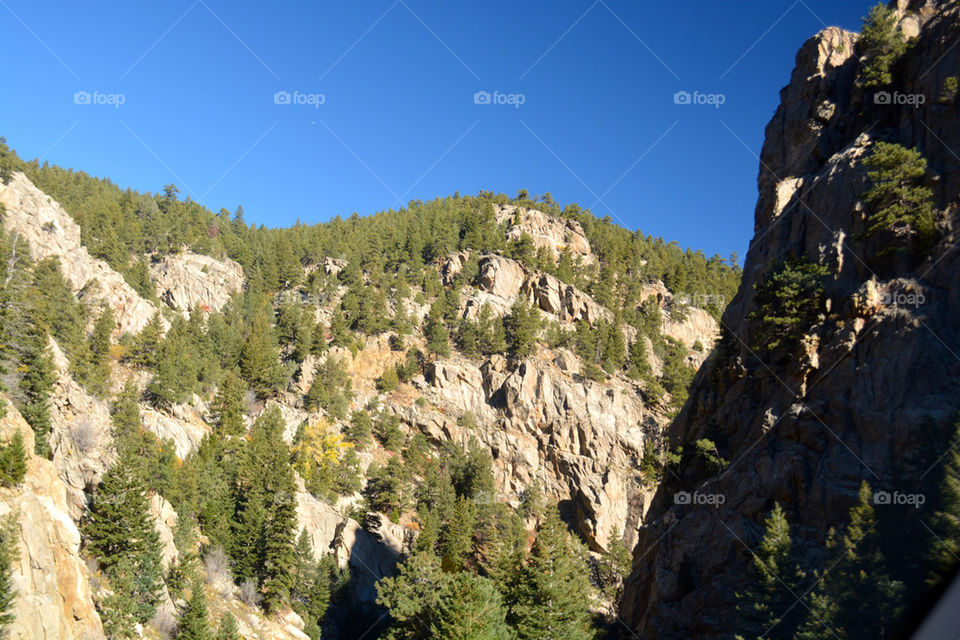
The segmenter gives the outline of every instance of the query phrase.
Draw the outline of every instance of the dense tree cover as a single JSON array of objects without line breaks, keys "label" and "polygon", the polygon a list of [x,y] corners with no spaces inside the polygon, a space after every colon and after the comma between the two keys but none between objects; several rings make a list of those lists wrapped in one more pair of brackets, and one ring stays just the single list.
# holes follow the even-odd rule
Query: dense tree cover
[{"label": "dense tree cover", "polygon": [[[574,204],[562,209],[547,193],[541,199],[518,193],[516,198],[487,192],[412,202],[400,209],[280,230],[246,225],[241,207],[235,213],[208,211],[167,184],[159,194],[141,194],[73,170],[22,162],[3,145],[0,149],[8,167],[24,170],[34,183],[61,202],[81,228],[82,240],[94,255],[107,261],[145,295],[151,296],[146,263],[156,255],[187,249],[239,261],[247,277],[247,288],[222,312],[184,320],[173,317],[166,338],[159,315],[136,337],[124,341],[127,361],[155,370],[145,397],[163,409],[218,385],[224,372],[234,370],[262,400],[280,393],[308,354],[322,356],[329,345],[356,349],[362,337],[392,331],[397,348],[414,329],[410,305],[430,304],[423,329],[429,354],[445,356],[455,349],[470,357],[506,353],[525,358],[539,341],[562,347],[570,338],[562,329],[539,326],[540,314],[521,303],[505,318],[497,318],[486,304],[474,320],[458,316],[462,288],[471,286],[478,272],[478,252],[499,251],[578,286],[610,309],[616,322],[577,327],[577,352],[588,359],[583,375],[598,380],[621,371],[642,379],[649,399],[660,400],[664,387],[675,387],[674,401],[682,401],[683,392],[669,380],[663,385],[640,366],[642,354],[624,339],[631,326],[654,340],[654,356],[684,362],[667,348],[638,297],[644,283],[662,279],[672,290],[718,316],[739,282],[736,259],[712,258],[617,226],[608,218],[599,219]],[[564,248],[557,259],[525,235],[505,243],[505,226],[519,220],[497,223],[493,205],[510,203],[536,208],[554,216],[580,222],[599,260],[588,264]],[[111,316],[103,311],[89,340],[85,337],[86,317],[73,318],[84,309],[74,303],[51,330],[69,356],[75,376],[93,392],[104,393],[104,335]],[[349,395],[317,387],[306,400],[311,407],[320,406],[335,419],[343,419]],[[442,285],[437,264],[456,249],[471,253],[451,285]],[[379,385],[384,392],[410,378],[410,361],[384,373]],[[323,266],[327,255],[346,261],[337,273]],[[318,308],[333,307],[325,322],[317,322]]]},{"label": "dense tree cover", "polygon": [[[589,607],[594,592],[584,546],[573,538],[554,511],[544,513],[534,506],[517,511],[496,500],[490,453],[474,441],[466,447],[449,444],[438,457],[413,437],[403,452],[373,471],[365,491],[369,509],[387,513],[411,510],[419,528],[413,555],[402,564],[397,575],[378,583],[378,602],[388,610],[392,622],[385,636],[394,638],[468,637],[473,638],[589,638],[595,633]],[[531,547],[525,516],[542,517]],[[535,489],[531,494],[530,503],[538,503]],[[610,575],[612,582],[623,577]]]}]

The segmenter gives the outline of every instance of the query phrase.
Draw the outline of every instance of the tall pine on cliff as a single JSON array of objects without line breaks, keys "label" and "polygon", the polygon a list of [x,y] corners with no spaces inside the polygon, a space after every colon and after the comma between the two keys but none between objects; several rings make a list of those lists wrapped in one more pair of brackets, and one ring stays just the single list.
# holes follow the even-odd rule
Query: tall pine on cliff
[{"label": "tall pine on cliff", "polygon": [[252,427],[250,441],[241,454],[234,483],[234,515],[232,525],[232,545],[230,552],[235,564],[236,575],[241,579],[251,579],[257,581],[268,609],[275,609],[288,602],[294,582],[296,510],[294,499],[296,488],[289,449],[282,438],[284,423],[280,410],[274,407],[265,412]]},{"label": "tall pine on cliff", "polygon": [[108,605],[106,615],[119,622],[122,628],[129,628],[129,622],[145,622],[153,617],[163,584],[160,540],[152,519],[143,485],[127,461],[122,458],[108,469],[94,495],[88,514],[81,523],[88,553],[95,558],[110,579],[115,597]]}]

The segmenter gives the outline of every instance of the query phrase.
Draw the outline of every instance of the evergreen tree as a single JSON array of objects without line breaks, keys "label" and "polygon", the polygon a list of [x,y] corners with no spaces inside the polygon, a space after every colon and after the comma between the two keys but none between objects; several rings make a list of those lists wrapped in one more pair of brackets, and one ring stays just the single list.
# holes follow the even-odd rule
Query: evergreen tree
[{"label": "evergreen tree", "polygon": [[143,485],[123,458],[110,467],[97,488],[88,514],[81,524],[88,552],[96,558],[110,579],[118,596],[124,598],[124,614],[132,614],[138,622],[144,622],[154,615],[162,584],[161,545],[152,519]]},{"label": "evergreen tree", "polygon": [[759,351],[772,351],[780,346],[797,347],[803,334],[816,322],[824,303],[824,279],[828,271],[828,267],[800,259],[787,261],[770,271],[763,280],[756,283],[756,307],[747,318],[760,324],[753,343]]},{"label": "evergreen tree", "polygon": [[442,356],[449,356],[450,352],[448,331],[444,323],[444,313],[445,307],[442,301],[442,298],[438,298],[432,305],[428,313],[424,330],[424,335],[427,342],[427,348],[431,353]]},{"label": "evergreen tree", "polygon": [[880,3],[870,9],[868,16],[864,18],[862,31],[856,45],[858,52],[865,60],[862,72],[862,83],[864,87],[871,87],[887,85],[893,82],[891,67],[907,51],[907,45],[904,41],[895,10]]},{"label": "evergreen tree", "polygon": [[52,425],[49,410],[49,399],[56,377],[53,363],[46,344],[47,336],[41,327],[34,327],[29,330],[24,350],[21,356],[21,373],[20,388],[24,396],[24,402],[19,409],[24,419],[33,428],[35,435],[35,454],[46,457],[50,456],[50,446],[48,438]]},{"label": "evergreen tree", "polygon": [[753,566],[757,580],[746,593],[738,595],[738,610],[741,614],[745,631],[754,637],[793,638],[802,619],[803,608],[793,606],[797,594],[802,594],[805,575],[800,568],[793,549],[789,526],[779,503],[775,503],[774,508],[765,520],[765,534],[753,557]]},{"label": "evergreen tree", "polygon": [[508,619],[519,640],[550,638],[557,640],[576,640],[594,637],[589,609],[589,598],[585,597],[591,590],[585,552],[580,543],[572,539],[557,514],[551,511],[540,526],[526,565],[519,567],[514,586],[509,598],[510,608]]},{"label": "evergreen tree", "polygon": [[343,361],[329,354],[316,369],[313,382],[304,400],[308,410],[323,408],[332,419],[344,419],[353,395],[351,379]]},{"label": "evergreen tree", "polygon": [[396,576],[381,579],[377,584],[377,603],[386,608],[394,622],[391,632],[394,638],[401,639],[430,638],[430,613],[436,609],[440,602],[444,578],[438,559],[432,553],[420,552],[414,554],[399,566]]},{"label": "evergreen tree", "polygon": [[192,585],[190,598],[179,620],[177,632],[174,640],[213,640],[213,634],[210,627],[207,600],[202,582],[198,580]]},{"label": "evergreen tree", "polygon": [[296,517],[294,472],[290,464],[290,452],[282,438],[284,422],[278,408],[272,407],[258,418],[251,430],[249,444],[245,449],[238,465],[234,488],[235,512],[232,525],[232,555],[238,578],[257,580],[268,609],[274,610],[288,601],[293,578],[294,540]]},{"label": "evergreen tree", "polygon": [[19,485],[26,475],[28,454],[26,450],[21,432],[17,430],[13,435],[8,443],[0,448],[0,485],[7,487]]},{"label": "evergreen tree", "polygon": [[163,338],[163,330],[161,318],[158,311],[134,339],[133,346],[130,352],[130,360],[139,365],[152,368],[156,366],[160,355],[160,348]]},{"label": "evergreen tree", "polygon": [[501,595],[491,580],[465,572],[446,576],[440,599],[436,607],[430,614],[429,630],[431,638],[441,638],[479,640],[508,640],[514,637],[506,623],[506,611],[502,604]]},{"label": "evergreen tree", "polygon": [[510,353],[517,358],[525,358],[531,355],[535,350],[537,338],[541,324],[541,320],[539,312],[524,301],[518,298],[511,310],[510,314],[506,317],[504,321]]},{"label": "evergreen tree", "polygon": [[14,565],[18,559],[18,533],[17,512],[12,512],[0,522],[0,640],[6,640],[9,636],[8,626],[15,620],[13,610],[17,593],[12,574]]},{"label": "evergreen tree", "polygon": [[372,422],[368,412],[364,410],[359,410],[351,413],[350,424],[347,428],[345,434],[348,441],[353,443],[355,447],[362,450],[369,446],[371,440],[372,426]]},{"label": "evergreen tree", "polygon": [[245,386],[241,379],[232,370],[227,372],[219,388],[211,406],[212,422],[215,427],[217,436],[221,439],[231,435],[241,435],[245,430],[245,425],[243,421]]},{"label": "evergreen tree", "polygon": [[[951,576],[960,556],[960,448],[955,440],[948,454],[940,489],[940,505],[933,518],[933,529],[935,533],[935,543],[930,559],[933,566],[933,572],[930,578],[930,583],[937,584]],[[960,433],[960,422],[956,427]]]},{"label": "evergreen tree", "polygon": [[226,612],[221,620],[219,629],[216,636],[216,640],[241,640],[239,629],[234,615],[230,612]]},{"label": "evergreen tree", "polygon": [[279,360],[279,355],[274,334],[264,311],[255,315],[241,352],[240,369],[243,377],[263,399],[277,393],[284,383],[286,377]]},{"label": "evergreen tree", "polygon": [[868,221],[867,234],[873,234],[881,230],[895,231],[904,230],[912,246],[915,238],[923,250],[930,245],[936,234],[932,205],[933,191],[922,183],[927,167],[927,160],[915,149],[908,149],[900,145],[878,141],[873,147],[870,154],[863,160],[863,164],[870,169],[868,176],[872,185],[862,196],[870,206],[871,211]]},{"label": "evergreen tree", "polygon": [[[811,595],[810,611],[797,636],[802,640],[822,637],[828,632],[839,637],[859,637],[882,638],[890,637],[895,623],[902,611],[903,583],[890,578],[880,546],[880,534],[877,529],[870,487],[863,481],[858,496],[858,503],[851,509],[849,522],[839,539],[831,530],[826,546],[831,555],[841,554],[835,566],[823,574],[816,590]],[[865,608],[862,603],[871,603]]]}]

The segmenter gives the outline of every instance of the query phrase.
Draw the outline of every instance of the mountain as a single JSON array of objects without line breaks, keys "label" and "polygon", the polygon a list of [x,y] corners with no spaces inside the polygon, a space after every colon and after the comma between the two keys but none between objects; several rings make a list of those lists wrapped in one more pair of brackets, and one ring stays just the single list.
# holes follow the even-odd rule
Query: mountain
[{"label": "mountain", "polygon": [[[620,610],[625,623],[641,638],[721,638],[735,630],[745,636],[792,637],[806,623],[816,637],[827,637],[847,620],[846,638],[908,633],[932,599],[925,580],[943,564],[944,547],[957,533],[942,526],[952,505],[943,488],[957,470],[951,463],[960,398],[957,384],[958,360],[956,224],[960,145],[956,91],[960,54],[952,46],[960,33],[957,3],[903,1],[892,4],[890,15],[878,8],[863,35],[829,27],[805,43],[796,56],[796,66],[768,128],[760,160],[755,227],[739,291],[720,320],[724,337],[695,378],[685,408],[667,430],[671,450],[677,452],[645,518]],[[790,554],[770,555],[771,519],[779,507],[787,525]],[[777,585],[765,593],[781,608],[752,621],[747,613],[764,577]],[[830,578],[864,564],[870,556],[874,591]],[[837,542],[861,524],[861,544]],[[782,562],[773,565],[775,580],[757,565],[774,557]],[[892,586],[882,599],[879,585],[885,577]],[[889,216],[895,203],[905,204],[896,220]],[[797,564],[807,577],[790,578]],[[865,482],[869,486],[866,505],[860,493]],[[840,613],[823,606],[832,598]],[[846,560],[860,553],[862,564]]]},{"label": "mountain", "polygon": [[[395,589],[403,589],[403,567],[434,554],[446,571],[461,568],[481,585],[517,580],[527,554],[565,551],[579,580],[593,573],[595,594],[572,605],[582,620],[611,615],[627,548],[632,547],[660,469],[664,429],[683,401],[688,383],[720,335],[716,320],[739,279],[739,266],[620,228],[572,205],[562,209],[548,196],[457,195],[370,216],[277,230],[246,225],[242,211],[212,213],[167,185],[159,194],[141,194],[76,171],[22,161],[4,146],[0,162],[3,232],[2,353],[5,421],[29,435],[27,477],[0,495],[24,535],[13,538],[14,637],[63,638],[122,636],[135,622],[160,635],[197,618],[191,607],[201,583],[213,620],[231,610],[241,633],[280,638],[316,635],[322,618],[325,636],[358,637],[377,619],[383,632],[384,577],[398,575]],[[118,525],[157,529],[133,550],[104,544],[104,535]],[[118,558],[143,563],[138,575],[157,575],[155,586],[130,586]],[[29,510],[28,505],[53,494],[55,510]],[[120,509],[112,486],[139,497]],[[514,625],[525,597],[504,607]],[[42,568],[43,583],[32,579],[24,563]],[[556,533],[555,514],[575,536]],[[56,532],[34,539],[32,528]]]}]

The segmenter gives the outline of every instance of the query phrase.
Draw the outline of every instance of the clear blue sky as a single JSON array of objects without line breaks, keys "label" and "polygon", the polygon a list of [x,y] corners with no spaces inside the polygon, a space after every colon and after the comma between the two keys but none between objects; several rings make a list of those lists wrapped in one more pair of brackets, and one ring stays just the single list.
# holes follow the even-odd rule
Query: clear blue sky
[{"label": "clear blue sky", "polygon": [[[368,214],[416,199],[480,191],[550,193],[558,203],[576,202],[623,224],[711,254],[745,250],[751,235],[757,168],[764,127],[776,108],[779,89],[788,81],[797,48],[825,24],[857,29],[871,2],[860,0],[779,0],[666,2],[565,0],[239,2],[223,0],[176,0],[128,2],[49,2],[45,0],[0,0],[0,52],[4,61],[0,132],[21,155],[109,177],[119,184],[156,192],[169,181],[214,210],[243,205],[248,221],[273,226],[325,220],[335,215]],[[674,104],[676,91],[723,94],[722,106]],[[524,104],[475,104],[476,91],[499,92],[500,99]],[[300,104],[275,104],[275,91],[299,92]],[[74,104],[77,91],[86,91],[107,104]]]}]

